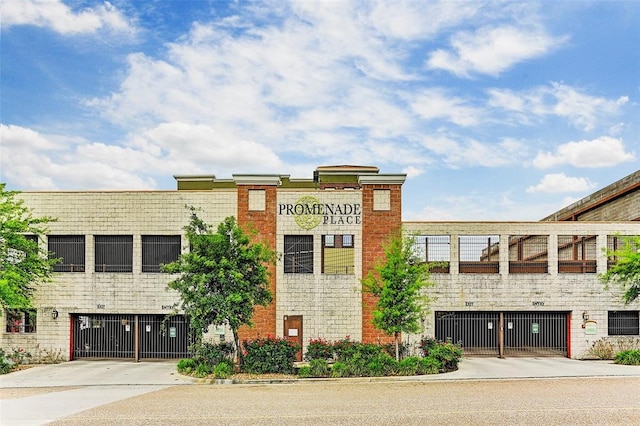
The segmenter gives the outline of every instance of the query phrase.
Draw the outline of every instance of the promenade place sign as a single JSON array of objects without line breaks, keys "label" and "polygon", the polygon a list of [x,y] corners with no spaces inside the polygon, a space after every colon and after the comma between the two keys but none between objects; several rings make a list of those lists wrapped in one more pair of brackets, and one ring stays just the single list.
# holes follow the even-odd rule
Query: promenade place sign
[{"label": "promenade place sign", "polygon": [[299,199],[293,204],[279,204],[279,215],[293,216],[298,226],[304,229],[312,229],[321,224],[326,225],[357,225],[361,224],[361,205],[358,203],[321,203],[316,197],[310,196],[304,196]]}]

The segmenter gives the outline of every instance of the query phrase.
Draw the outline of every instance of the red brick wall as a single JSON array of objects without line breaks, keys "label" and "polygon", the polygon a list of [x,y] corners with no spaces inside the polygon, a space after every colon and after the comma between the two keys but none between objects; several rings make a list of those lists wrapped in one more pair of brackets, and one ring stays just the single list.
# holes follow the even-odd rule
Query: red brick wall
[{"label": "red brick wall", "polygon": [[[276,250],[276,227],[277,195],[275,186],[238,185],[238,222],[240,227],[248,233],[252,230],[256,230],[257,234],[253,240],[268,245],[272,250]],[[254,324],[252,328],[244,326],[240,328],[239,333],[240,339],[250,339],[259,336],[276,335],[276,271],[274,265],[269,265],[270,281],[270,290],[273,296],[273,302],[266,307],[257,306],[254,311],[253,322]],[[249,211],[249,189],[260,189],[265,190],[265,211]]]},{"label": "red brick wall", "polygon": [[[369,272],[378,261],[384,258],[383,246],[390,234],[401,226],[402,217],[401,212],[401,185],[389,185],[377,184],[362,186],[363,200],[363,229],[363,247],[362,256],[363,278]],[[372,315],[377,299],[369,293],[362,292],[362,341],[373,343],[381,342],[386,343],[392,342],[393,338],[376,329],[372,323]],[[373,192],[377,189],[386,189],[390,190],[391,209],[387,211],[373,211]]]}]

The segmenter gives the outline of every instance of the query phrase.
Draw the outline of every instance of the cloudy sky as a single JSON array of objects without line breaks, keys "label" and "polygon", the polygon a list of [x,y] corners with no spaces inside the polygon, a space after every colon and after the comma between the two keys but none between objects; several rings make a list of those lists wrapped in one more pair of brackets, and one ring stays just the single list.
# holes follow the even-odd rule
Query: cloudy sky
[{"label": "cloudy sky", "polygon": [[169,1],[1,0],[0,181],[17,190],[176,189],[174,174],[212,174],[225,179],[235,173],[274,173],[309,179],[317,165],[376,165],[384,173],[405,173],[403,215],[406,220],[537,220],[639,169],[640,139],[640,1],[453,2],[409,1]]}]

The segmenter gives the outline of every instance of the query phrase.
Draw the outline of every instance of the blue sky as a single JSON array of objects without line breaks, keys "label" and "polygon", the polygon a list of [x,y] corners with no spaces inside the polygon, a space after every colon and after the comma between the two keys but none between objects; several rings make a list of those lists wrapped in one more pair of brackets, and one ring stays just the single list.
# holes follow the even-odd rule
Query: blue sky
[{"label": "blue sky", "polygon": [[234,173],[274,173],[309,179],[317,165],[376,165],[384,173],[407,173],[403,194],[403,215],[406,220],[537,220],[639,169],[640,143],[640,1],[461,2],[393,1],[167,1],[1,0],[0,181],[17,190],[175,189],[174,174],[213,174],[222,179]]}]

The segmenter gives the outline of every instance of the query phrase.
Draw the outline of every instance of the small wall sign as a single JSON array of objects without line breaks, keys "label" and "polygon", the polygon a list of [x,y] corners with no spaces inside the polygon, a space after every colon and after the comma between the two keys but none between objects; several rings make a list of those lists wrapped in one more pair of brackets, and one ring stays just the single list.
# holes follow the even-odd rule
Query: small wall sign
[{"label": "small wall sign", "polygon": [[539,323],[532,323],[532,334],[538,334],[539,332]]},{"label": "small wall sign", "polygon": [[597,322],[593,320],[586,320],[584,324],[585,335],[593,335],[597,334]]}]

